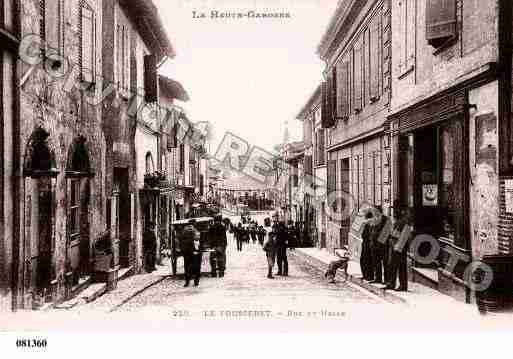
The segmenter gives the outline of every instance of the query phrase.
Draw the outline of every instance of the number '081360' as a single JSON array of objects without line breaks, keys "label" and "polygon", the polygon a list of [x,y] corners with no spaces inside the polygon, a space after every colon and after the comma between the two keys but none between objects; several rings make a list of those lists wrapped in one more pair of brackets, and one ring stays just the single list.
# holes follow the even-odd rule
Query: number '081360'
[{"label": "number '081360'", "polygon": [[21,348],[46,348],[47,346],[47,340],[45,339],[35,339],[21,338],[16,340],[16,347]]}]

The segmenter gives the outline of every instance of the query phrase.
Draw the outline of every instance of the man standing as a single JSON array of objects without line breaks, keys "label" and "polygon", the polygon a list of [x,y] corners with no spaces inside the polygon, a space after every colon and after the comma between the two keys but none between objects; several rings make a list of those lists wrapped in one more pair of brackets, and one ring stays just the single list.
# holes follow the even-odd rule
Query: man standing
[{"label": "man standing", "polygon": [[184,259],[185,279],[185,283],[184,287],[188,287],[190,283],[190,279],[194,278],[194,286],[198,286],[199,284],[201,269],[202,253],[200,249],[200,233],[194,226],[197,220],[193,219],[190,219],[184,229],[182,234],[181,249]]},{"label": "man standing", "polygon": [[156,262],[156,250],[157,244],[156,237],[152,229],[154,226],[152,222],[147,222],[143,237],[144,259],[145,269],[148,273],[150,273],[156,270],[155,266]]},{"label": "man standing", "polygon": [[267,233],[263,226],[259,226],[257,233],[258,237],[258,241],[261,246],[265,245],[264,244],[265,237]]},{"label": "man standing", "polygon": [[288,276],[288,261],[287,257],[288,235],[288,230],[284,222],[279,222],[275,236],[278,271],[277,275]]},{"label": "man standing", "polygon": [[371,235],[373,220],[373,215],[371,211],[367,211],[365,214],[365,221],[363,225],[365,226],[361,234],[362,240],[361,252],[360,257],[360,266],[362,274],[364,280],[369,281],[374,281],[374,269],[372,266],[372,260]]},{"label": "man standing", "polygon": [[382,213],[381,207],[376,207],[376,224],[372,226],[371,233],[371,240],[372,266],[374,274],[374,279],[372,283],[386,284],[388,279],[388,271],[387,255],[388,238],[392,227],[390,219]]},{"label": "man standing", "polygon": [[266,253],[267,262],[268,266],[268,271],[267,278],[271,279],[275,278],[273,276],[273,269],[275,261],[276,255],[276,245],[275,234],[276,233],[273,232],[269,233],[267,241],[263,244],[263,249]]},{"label": "man standing", "polygon": [[226,249],[227,245],[226,228],[223,224],[221,215],[216,215],[214,218],[214,223],[209,229],[208,233],[208,237],[210,242],[211,248],[214,251],[210,253],[210,259],[211,271],[212,277],[217,277],[217,271],[219,271],[219,276],[220,278],[224,277],[226,258]]},{"label": "man standing", "polygon": [[[411,228],[409,224],[409,218],[407,210],[403,207],[395,210],[396,218],[396,222],[394,223],[392,232],[389,238],[390,239],[389,276],[386,289],[394,289],[398,291],[407,291],[408,287],[407,268],[407,255],[409,238],[411,233]],[[395,289],[397,276],[399,277],[399,287]]]},{"label": "man standing", "polygon": [[237,251],[242,251],[242,245],[244,228],[243,228],[241,223],[239,222],[237,226],[234,231],[235,239],[236,239]]}]

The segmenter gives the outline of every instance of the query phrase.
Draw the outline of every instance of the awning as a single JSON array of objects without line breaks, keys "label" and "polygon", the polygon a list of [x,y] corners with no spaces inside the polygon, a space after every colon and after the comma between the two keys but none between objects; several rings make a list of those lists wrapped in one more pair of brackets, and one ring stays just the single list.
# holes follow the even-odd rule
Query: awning
[{"label": "awning", "polygon": [[191,100],[188,94],[182,85],[182,84],[177,81],[162,75],[159,75],[159,85],[161,94],[167,97],[179,100],[185,102]]}]

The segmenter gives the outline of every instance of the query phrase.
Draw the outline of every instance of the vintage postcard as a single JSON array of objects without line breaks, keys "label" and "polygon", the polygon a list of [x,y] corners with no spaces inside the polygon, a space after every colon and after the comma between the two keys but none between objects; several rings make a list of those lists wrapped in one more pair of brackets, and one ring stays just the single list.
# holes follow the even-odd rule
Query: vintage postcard
[{"label": "vintage postcard", "polygon": [[[0,330],[3,344],[15,355],[24,352],[49,352],[63,342],[72,347],[85,340],[128,348],[139,333],[167,342],[177,333],[191,335],[193,347],[206,342],[196,336],[285,333],[301,344],[304,333],[325,333],[334,344],[345,335],[340,352],[364,346],[389,346],[380,334],[432,332],[467,333],[470,337],[491,330],[507,334],[513,327],[513,125],[511,117],[513,98],[513,6],[507,0],[5,0],[0,1],[0,150]],[[321,355],[298,350],[294,356]],[[84,354],[99,347],[83,348]]]}]

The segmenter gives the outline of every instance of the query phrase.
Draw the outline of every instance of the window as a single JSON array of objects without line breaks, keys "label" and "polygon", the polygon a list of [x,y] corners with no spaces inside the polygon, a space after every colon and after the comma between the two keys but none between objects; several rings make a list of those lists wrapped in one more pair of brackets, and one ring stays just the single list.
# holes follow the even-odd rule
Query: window
[{"label": "window", "polygon": [[69,233],[73,236],[79,234],[80,230],[79,228],[80,220],[80,179],[70,179],[70,189],[69,212]]},{"label": "window", "polygon": [[153,173],[154,171],[154,166],[153,159],[151,153],[147,153],[146,156],[145,160],[146,166],[146,174]]},{"label": "window", "polygon": [[382,56],[381,33],[382,35],[380,16],[375,16],[371,23],[369,33],[369,50],[370,54],[369,63],[369,80],[368,82],[369,98],[370,103],[376,102],[381,96],[382,66]]},{"label": "window", "polygon": [[179,162],[180,160],[179,171],[180,173],[184,173],[185,167],[185,146],[182,142],[182,144],[180,144],[179,157]]},{"label": "window", "polygon": [[426,0],[426,38],[429,44],[434,47],[437,48],[442,46],[457,36],[457,7],[456,0]]},{"label": "window", "polygon": [[363,109],[362,103],[363,81],[363,38],[361,37],[355,44],[353,49],[354,57],[354,65],[353,88],[353,108],[356,113],[358,113]]},{"label": "window", "polygon": [[127,93],[130,89],[130,34],[129,27],[125,24],[124,25],[119,17],[116,27],[116,73],[118,88],[122,93]]},{"label": "window", "polygon": [[93,9],[84,1],[80,1],[80,12],[79,33],[80,41],[79,62],[81,70],[81,80],[88,83],[94,83],[95,73],[95,15]]},{"label": "window", "polygon": [[316,165],[319,166],[325,165],[325,133],[324,129],[320,129],[316,131]]},{"label": "window", "polygon": [[416,15],[416,0],[401,0],[397,2],[397,18],[398,34],[397,38],[399,51],[397,55],[398,63],[398,76],[402,76],[414,69],[415,63]]},{"label": "window", "polygon": [[152,54],[144,56],[144,77],[145,97],[145,101],[149,103],[156,102],[158,101],[158,87],[157,64],[157,59],[155,55]]},{"label": "window", "polygon": [[350,80],[349,73],[350,75],[349,68],[350,65],[349,56],[346,55],[337,65],[337,117],[344,119],[346,119],[349,117],[350,93],[350,88],[349,83]]}]

